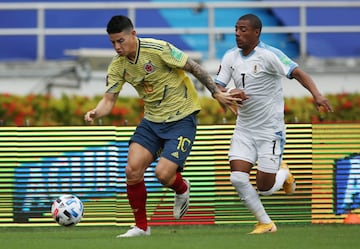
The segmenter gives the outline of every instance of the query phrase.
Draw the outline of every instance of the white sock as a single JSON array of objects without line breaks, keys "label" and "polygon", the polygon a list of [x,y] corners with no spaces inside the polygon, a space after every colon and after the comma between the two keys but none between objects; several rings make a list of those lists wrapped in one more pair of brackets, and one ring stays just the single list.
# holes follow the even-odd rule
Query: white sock
[{"label": "white sock", "polygon": [[270,218],[266,212],[262,204],[259,196],[255,189],[250,182],[249,178],[249,174],[244,172],[234,171],[231,174],[230,179],[238,194],[240,198],[244,204],[253,214],[259,222],[267,224],[271,222]]},{"label": "white sock", "polygon": [[275,182],[273,186],[270,190],[264,191],[259,191],[260,194],[266,196],[272,195],[272,194],[281,189],[284,183],[288,176],[289,172],[287,169],[280,168],[276,175]]}]

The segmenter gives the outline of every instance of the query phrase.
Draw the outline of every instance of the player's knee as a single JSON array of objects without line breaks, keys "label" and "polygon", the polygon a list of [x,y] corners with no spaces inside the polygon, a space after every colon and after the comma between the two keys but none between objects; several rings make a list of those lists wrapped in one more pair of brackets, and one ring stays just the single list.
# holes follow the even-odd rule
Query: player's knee
[{"label": "player's knee", "polygon": [[143,179],[144,175],[143,171],[141,170],[136,169],[127,165],[127,167],[125,169],[126,179],[128,183],[135,183],[139,182]]},{"label": "player's knee", "polygon": [[249,183],[249,175],[246,173],[245,172],[233,171],[230,176],[230,180],[233,186],[245,185]]},{"label": "player's knee", "polygon": [[169,181],[173,178],[173,174],[170,174],[170,172],[162,170],[160,170],[156,168],[155,171],[156,178],[160,181],[159,182],[165,186],[168,186],[169,185]]},{"label": "player's knee", "polygon": [[161,184],[165,186],[167,186],[168,181],[166,176],[162,174],[156,174],[156,177]]}]

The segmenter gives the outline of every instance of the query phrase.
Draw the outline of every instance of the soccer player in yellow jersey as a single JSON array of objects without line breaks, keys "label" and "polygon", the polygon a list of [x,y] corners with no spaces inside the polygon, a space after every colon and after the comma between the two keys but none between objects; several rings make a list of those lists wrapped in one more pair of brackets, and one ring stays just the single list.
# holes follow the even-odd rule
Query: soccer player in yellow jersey
[{"label": "soccer player in yellow jersey", "polygon": [[210,75],[184,53],[171,44],[165,41],[147,38],[138,38],[132,22],[128,17],[119,15],[112,17],[107,26],[107,32],[110,40],[117,54],[109,65],[106,84],[107,88],[103,97],[94,109],[87,112],[84,118],[86,122],[93,123],[94,119],[99,118],[110,113],[125,82],[130,83],[137,91],[139,95],[144,101],[144,117],[136,129],[129,143],[128,159],[126,170],[127,196],[135,218],[135,226],[117,237],[132,237],[150,235],[150,228],[147,223],[146,206],[147,193],[144,181],[144,174],[149,165],[159,157],[155,172],[156,176],[162,184],[174,190],[175,198],[173,214],[176,219],[180,219],[187,212],[189,205],[190,182],[182,177],[183,166],[190,151],[195,138],[197,122],[195,117],[201,108],[199,102],[197,93],[191,80],[186,72],[193,74],[211,93],[225,110],[227,106],[232,110],[232,103],[236,99],[228,93],[224,93],[219,90]]}]

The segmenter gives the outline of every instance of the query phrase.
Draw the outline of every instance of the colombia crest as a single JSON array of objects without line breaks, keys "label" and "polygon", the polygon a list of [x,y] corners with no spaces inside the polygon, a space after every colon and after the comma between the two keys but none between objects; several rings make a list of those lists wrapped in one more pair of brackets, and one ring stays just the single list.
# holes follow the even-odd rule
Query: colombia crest
[{"label": "colombia crest", "polygon": [[150,61],[144,65],[144,71],[148,74],[152,73],[155,69],[154,65],[150,62],[152,61]]}]

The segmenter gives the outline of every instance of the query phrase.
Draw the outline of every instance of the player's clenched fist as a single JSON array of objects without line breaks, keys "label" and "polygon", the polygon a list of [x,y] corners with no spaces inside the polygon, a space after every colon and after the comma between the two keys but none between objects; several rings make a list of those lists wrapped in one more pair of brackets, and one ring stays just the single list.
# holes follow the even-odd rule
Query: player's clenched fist
[{"label": "player's clenched fist", "polygon": [[96,111],[94,110],[90,110],[92,111],[89,111],[85,114],[84,119],[86,123],[92,124],[94,121],[96,115]]}]

